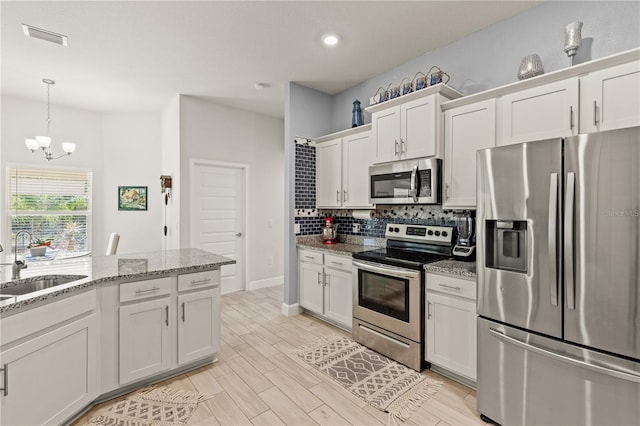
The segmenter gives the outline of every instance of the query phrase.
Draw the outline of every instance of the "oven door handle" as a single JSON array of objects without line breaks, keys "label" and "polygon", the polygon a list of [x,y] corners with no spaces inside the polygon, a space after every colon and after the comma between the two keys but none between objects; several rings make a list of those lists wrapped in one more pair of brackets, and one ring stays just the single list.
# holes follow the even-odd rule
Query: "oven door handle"
[{"label": "oven door handle", "polygon": [[352,264],[356,268],[371,272],[387,275],[392,275],[412,279],[419,278],[421,273],[417,271],[410,270],[387,265],[381,265],[364,262],[353,260]]}]

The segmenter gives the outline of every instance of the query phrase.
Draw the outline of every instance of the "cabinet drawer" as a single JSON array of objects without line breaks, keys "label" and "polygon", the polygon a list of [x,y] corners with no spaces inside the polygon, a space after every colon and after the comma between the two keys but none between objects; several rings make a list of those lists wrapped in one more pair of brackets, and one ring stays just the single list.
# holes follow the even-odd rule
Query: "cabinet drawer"
[{"label": "cabinet drawer", "polygon": [[220,282],[220,270],[216,270],[212,271],[207,271],[178,275],[178,291],[183,291],[209,287],[214,286],[219,286]]},{"label": "cabinet drawer", "polygon": [[323,262],[323,253],[307,250],[299,250],[299,260],[301,261],[318,264],[322,264]]},{"label": "cabinet drawer", "polygon": [[434,274],[427,274],[426,279],[427,289],[443,293],[456,295],[462,297],[474,300],[476,300],[476,283],[472,281],[456,278]]},{"label": "cabinet drawer", "polygon": [[120,285],[120,303],[135,300],[140,300],[157,296],[170,294],[172,279],[169,277],[126,283]]},{"label": "cabinet drawer", "polygon": [[349,257],[345,257],[333,255],[326,254],[324,261],[324,266],[334,268],[341,269],[346,271],[350,271],[352,267],[352,259]]}]

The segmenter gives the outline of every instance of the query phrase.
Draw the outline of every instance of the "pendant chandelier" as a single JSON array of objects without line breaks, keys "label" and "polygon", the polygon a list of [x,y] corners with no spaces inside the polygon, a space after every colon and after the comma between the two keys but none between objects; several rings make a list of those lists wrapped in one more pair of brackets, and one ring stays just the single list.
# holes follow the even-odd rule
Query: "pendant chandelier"
[{"label": "pendant chandelier", "polygon": [[35,139],[27,138],[25,141],[26,146],[32,153],[39,149],[43,152],[47,161],[49,161],[60,158],[66,155],[70,155],[74,152],[76,145],[70,142],[61,142],[62,148],[65,153],[56,157],[53,154],[50,147],[51,143],[50,130],[51,117],[50,116],[50,87],[55,84],[55,81],[48,79],[41,80],[47,85],[47,132],[46,136],[35,136]]}]

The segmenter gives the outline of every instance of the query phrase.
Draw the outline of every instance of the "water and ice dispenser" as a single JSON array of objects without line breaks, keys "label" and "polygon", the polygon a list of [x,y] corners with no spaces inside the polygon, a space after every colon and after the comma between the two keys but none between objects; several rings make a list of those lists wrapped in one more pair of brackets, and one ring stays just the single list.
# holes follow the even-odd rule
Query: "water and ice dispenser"
[{"label": "water and ice dispenser", "polygon": [[485,253],[486,267],[491,268],[523,273],[527,273],[527,252],[526,254],[528,226],[526,221],[492,220],[486,220],[485,224],[486,240]]}]

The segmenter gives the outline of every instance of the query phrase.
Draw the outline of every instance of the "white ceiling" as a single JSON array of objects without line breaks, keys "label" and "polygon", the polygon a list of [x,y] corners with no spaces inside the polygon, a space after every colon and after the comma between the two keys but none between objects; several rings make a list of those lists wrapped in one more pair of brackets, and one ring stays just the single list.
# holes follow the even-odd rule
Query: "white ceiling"
[{"label": "white ceiling", "polygon": [[[51,92],[52,102],[98,112],[160,111],[177,93],[202,97],[218,103],[283,118],[284,83],[289,80],[333,95],[412,59],[537,5],[541,1],[401,1],[377,2],[333,1],[329,2],[303,1],[286,2],[206,1],[1,1],[1,94],[45,101],[47,88],[41,80],[49,77],[57,82]],[[69,38],[67,47],[28,38],[22,33],[22,23],[64,34]],[[319,38],[326,32],[337,32],[343,40],[338,47],[325,48]],[[269,86],[261,91],[255,90],[254,82],[264,82]]]}]

